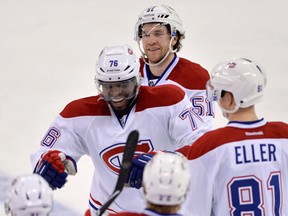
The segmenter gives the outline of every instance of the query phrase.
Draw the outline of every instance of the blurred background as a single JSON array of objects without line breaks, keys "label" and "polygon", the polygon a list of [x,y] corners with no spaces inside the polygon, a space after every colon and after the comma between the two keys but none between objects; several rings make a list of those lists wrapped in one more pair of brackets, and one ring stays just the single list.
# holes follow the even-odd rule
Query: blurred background
[{"label": "blurred background", "polygon": [[[186,32],[186,38],[183,42],[183,48],[178,55],[200,64],[209,71],[219,62],[235,56],[248,58],[257,62],[266,70],[268,81],[265,95],[263,101],[257,107],[258,117],[264,117],[269,121],[281,121],[288,122],[288,104],[287,100],[288,90],[287,82],[288,78],[288,22],[288,2],[284,0],[180,0],[139,1],[135,0],[80,0],[0,0],[0,133],[1,137],[0,170],[0,202],[2,202],[9,179],[21,174],[30,173],[32,169],[29,158],[30,154],[38,149],[39,144],[50,124],[67,103],[72,100],[97,94],[93,79],[94,75],[96,59],[104,46],[126,43],[133,47],[135,52],[140,55],[137,44],[134,40],[134,27],[139,13],[147,7],[157,4],[166,4],[174,8],[179,14],[183,21],[183,25]],[[88,198],[93,169],[89,158],[84,156],[78,163],[78,174],[74,177],[69,176],[69,181],[63,189],[54,192],[56,202],[55,215],[83,215],[88,205]],[[215,127],[225,126],[226,122],[218,108],[214,122]],[[66,214],[64,208],[71,212]],[[0,206],[0,216],[2,211]]]}]

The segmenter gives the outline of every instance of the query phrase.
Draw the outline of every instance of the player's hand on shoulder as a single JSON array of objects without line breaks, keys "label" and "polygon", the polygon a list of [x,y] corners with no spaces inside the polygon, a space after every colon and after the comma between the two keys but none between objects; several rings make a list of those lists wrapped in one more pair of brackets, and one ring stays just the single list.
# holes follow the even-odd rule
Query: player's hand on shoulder
[{"label": "player's hand on shoulder", "polygon": [[50,150],[42,155],[35,168],[34,173],[36,173],[42,176],[49,184],[53,189],[60,188],[66,183],[68,174],[73,175],[77,174],[77,166],[75,160],[71,157],[58,150]]},{"label": "player's hand on shoulder", "polygon": [[133,158],[132,163],[131,169],[126,181],[126,186],[130,186],[130,187],[139,189],[142,185],[142,181],[143,173],[145,166],[152,158],[156,153],[157,152],[148,152],[150,153],[146,153],[140,154],[138,155]]}]

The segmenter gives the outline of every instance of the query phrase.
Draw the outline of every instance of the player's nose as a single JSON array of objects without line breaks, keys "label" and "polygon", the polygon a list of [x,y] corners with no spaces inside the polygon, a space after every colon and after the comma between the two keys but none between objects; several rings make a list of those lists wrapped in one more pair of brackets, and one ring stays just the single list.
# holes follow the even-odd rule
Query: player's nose
[{"label": "player's nose", "polygon": [[110,88],[109,94],[112,96],[117,96],[121,94],[122,94],[122,88],[119,86],[115,86],[117,85],[113,86]]}]

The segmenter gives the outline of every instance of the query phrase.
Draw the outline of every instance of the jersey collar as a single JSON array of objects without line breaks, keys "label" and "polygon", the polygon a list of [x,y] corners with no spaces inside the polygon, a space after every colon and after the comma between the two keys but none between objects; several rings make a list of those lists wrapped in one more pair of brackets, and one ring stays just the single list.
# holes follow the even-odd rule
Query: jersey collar
[{"label": "jersey collar", "polygon": [[[173,59],[172,60],[166,68],[162,74],[156,81],[154,84],[154,86],[155,86],[162,81],[167,79],[169,75],[174,68],[178,62],[179,61],[179,57],[175,54]],[[151,76],[152,72],[150,70],[149,65],[145,64],[145,68],[144,73],[146,76],[148,81],[148,85],[150,80],[151,80]]]},{"label": "jersey collar", "polygon": [[265,118],[261,118],[261,119],[254,121],[243,122],[239,121],[230,121],[227,126],[229,127],[246,128],[246,129],[249,128],[255,128],[263,126],[267,123],[264,119]]},{"label": "jersey collar", "polygon": [[180,214],[164,214],[158,213],[151,209],[146,208],[143,213],[148,216],[183,216]]}]

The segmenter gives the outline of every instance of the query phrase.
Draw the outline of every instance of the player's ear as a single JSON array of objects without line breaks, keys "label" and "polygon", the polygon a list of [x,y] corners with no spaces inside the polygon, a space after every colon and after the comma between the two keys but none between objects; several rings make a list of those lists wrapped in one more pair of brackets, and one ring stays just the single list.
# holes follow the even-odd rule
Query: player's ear
[{"label": "player's ear", "polygon": [[172,46],[174,46],[177,42],[179,38],[177,34],[173,39],[172,42]]},{"label": "player's ear", "polygon": [[172,43],[171,44],[173,48],[177,43],[178,41],[178,36],[174,36],[176,37],[173,37]]},{"label": "player's ear", "polygon": [[236,102],[235,102],[233,94],[230,92],[226,92],[224,96],[225,98],[228,110],[233,110],[236,105]]},{"label": "player's ear", "polygon": [[234,102],[235,104],[234,99],[234,98],[231,92],[229,92],[225,91],[225,93],[224,91],[222,96],[221,94],[221,101],[220,99],[221,106],[225,109],[230,110],[231,107],[235,107],[233,105]]},{"label": "player's ear", "polygon": [[233,94],[230,92],[226,92],[228,93],[227,96],[230,103],[232,105],[236,104],[234,98]]}]

